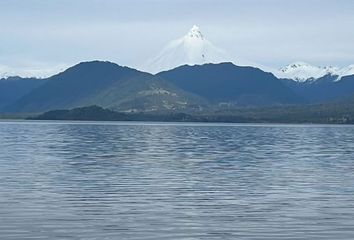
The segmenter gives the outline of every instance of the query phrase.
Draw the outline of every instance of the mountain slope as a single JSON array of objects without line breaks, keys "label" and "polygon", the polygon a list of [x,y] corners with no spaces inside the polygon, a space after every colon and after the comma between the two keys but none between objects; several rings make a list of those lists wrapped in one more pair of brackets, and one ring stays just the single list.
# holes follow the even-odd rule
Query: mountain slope
[{"label": "mountain slope", "polygon": [[38,79],[32,78],[10,77],[4,79],[0,79],[0,111],[5,107],[8,105],[12,104],[18,100],[22,97],[38,87],[46,82],[45,80]]},{"label": "mountain slope", "polygon": [[354,94],[354,75],[347,76],[343,76],[340,81],[336,81],[337,76],[330,75],[326,75],[314,81],[298,82],[291,80],[282,80],[286,85],[299,95],[306,99],[310,103],[319,103],[332,101],[347,97]]},{"label": "mountain slope", "polygon": [[51,77],[46,80],[47,82],[26,95],[6,109],[9,112],[41,112],[56,109],[65,109],[90,105],[95,104],[105,107],[109,107],[121,111],[151,111],[175,109],[183,109],[198,102],[199,98],[185,92],[155,76],[126,67],[122,67],[114,63],[108,62],[93,61],[81,63],[74,66],[61,73]]},{"label": "mountain slope", "polygon": [[226,103],[234,105],[262,105],[285,104],[296,104],[304,101],[292,91],[281,81],[275,77],[271,73],[267,73],[257,68],[236,66],[231,63],[221,63],[219,64],[210,64],[191,66],[182,66],[172,70],[159,73],[158,75],[186,91],[196,94],[214,103]]},{"label": "mountain slope", "polygon": [[161,71],[168,70],[186,64],[190,65],[210,63],[218,63],[228,61],[230,60],[226,55],[224,51],[216,46],[208,40],[207,40],[198,27],[194,25],[186,35],[180,38],[170,42],[157,56],[147,61],[147,62],[142,68],[142,69],[152,73],[157,73]]}]

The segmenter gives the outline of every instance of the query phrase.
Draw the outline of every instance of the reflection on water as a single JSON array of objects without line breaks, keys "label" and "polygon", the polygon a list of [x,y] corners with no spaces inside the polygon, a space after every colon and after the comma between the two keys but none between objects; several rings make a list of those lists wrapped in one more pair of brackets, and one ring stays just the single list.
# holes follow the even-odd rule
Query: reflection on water
[{"label": "reflection on water", "polygon": [[112,123],[28,122],[0,122],[0,239],[209,239],[354,239],[354,126],[257,125]]}]

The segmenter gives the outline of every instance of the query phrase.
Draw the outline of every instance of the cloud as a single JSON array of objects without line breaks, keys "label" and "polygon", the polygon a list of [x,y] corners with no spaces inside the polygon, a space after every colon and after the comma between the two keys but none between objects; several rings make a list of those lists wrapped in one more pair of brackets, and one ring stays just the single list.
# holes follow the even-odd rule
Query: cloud
[{"label": "cloud", "polygon": [[315,64],[348,65],[354,62],[354,29],[351,25],[354,21],[354,1],[342,0],[340,5],[336,0],[302,0],[294,1],[272,0],[222,0],[218,1],[206,0],[142,0],[81,0],[71,1],[13,0],[11,1],[0,1],[0,8],[3,12],[0,16],[0,65],[10,66],[15,71],[25,69],[45,69],[74,64],[80,61],[97,59],[113,61],[123,65],[138,66],[159,52],[168,42],[181,36],[194,24],[199,25],[208,39],[225,50],[235,59],[244,59],[277,68],[290,62],[300,60]]}]

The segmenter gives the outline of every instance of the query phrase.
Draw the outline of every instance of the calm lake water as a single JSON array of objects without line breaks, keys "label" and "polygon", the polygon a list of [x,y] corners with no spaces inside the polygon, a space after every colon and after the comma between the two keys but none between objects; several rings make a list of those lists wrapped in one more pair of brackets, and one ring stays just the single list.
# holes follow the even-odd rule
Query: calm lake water
[{"label": "calm lake water", "polygon": [[354,126],[284,125],[204,124],[191,124],[75,122],[10,122],[2,121],[0,127],[0,240],[17,239],[152,239],[273,239],[354,239]]}]

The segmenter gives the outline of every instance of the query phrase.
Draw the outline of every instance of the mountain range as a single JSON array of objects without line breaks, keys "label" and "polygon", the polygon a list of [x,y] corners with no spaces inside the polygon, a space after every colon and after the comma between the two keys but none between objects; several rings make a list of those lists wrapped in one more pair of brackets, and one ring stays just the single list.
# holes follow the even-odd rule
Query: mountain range
[{"label": "mountain range", "polygon": [[41,79],[33,78],[7,77],[0,80],[0,113],[41,113],[47,111],[59,109],[70,109],[95,105],[119,112],[132,113],[142,113],[181,112],[191,114],[229,110],[246,107],[267,107],[320,104],[349,98],[354,95],[354,65],[345,68],[325,67],[317,67],[301,62],[291,64],[277,71],[267,72],[255,67],[247,66],[238,66],[231,62],[225,62],[224,51],[216,47],[206,39],[197,26],[194,27],[183,37],[171,43],[150,62],[150,69],[155,69],[154,74],[128,67],[124,67],[112,62],[98,61],[81,62],[53,76]]},{"label": "mountain range", "polygon": [[322,66],[316,66],[303,62],[295,62],[284,67],[273,73],[280,78],[291,79],[295,81],[302,82],[311,81],[315,81],[327,75],[333,76],[333,81],[339,81],[343,77],[347,76],[354,75],[354,64],[343,68],[328,66],[320,67]]},{"label": "mountain range", "polygon": [[[196,96],[183,90],[178,88],[157,76],[130,68],[120,66],[111,62],[93,61],[80,63],[68,69],[63,72],[46,79],[38,80],[44,83],[26,93],[21,93],[14,89],[13,94],[17,96],[17,100],[11,102],[2,109],[6,112],[41,112],[53,109],[61,109],[92,105],[95,104],[116,110],[133,112],[136,111],[152,111],[192,109],[194,106],[189,104],[202,104],[203,100]],[[0,84],[13,81],[11,79],[0,81]],[[28,81],[24,79],[21,81]]]},{"label": "mountain range", "polygon": [[296,95],[296,93],[287,87],[285,83],[276,78],[273,74],[265,72],[257,68],[249,67],[237,66],[231,63],[220,63],[218,64],[209,64],[189,66],[187,65],[159,73],[157,75],[167,80],[182,89],[202,97],[212,104],[222,105],[239,106],[256,105],[256,106],[280,104],[294,104],[303,102],[300,96]]},{"label": "mountain range", "polygon": [[191,66],[185,65],[168,71],[164,71],[154,75],[131,68],[123,67],[111,62],[92,61],[80,63],[60,73],[45,79],[27,79],[16,77],[0,80],[1,106],[1,113],[38,113],[56,109],[67,109],[95,105],[121,112],[184,112],[193,113],[254,106],[269,106],[302,105],[334,101],[354,95],[354,75],[342,77],[341,81],[335,81],[335,76],[327,75],[315,81],[300,82],[288,79],[279,79],[271,73],[252,67],[237,66],[231,63],[204,64]]}]

